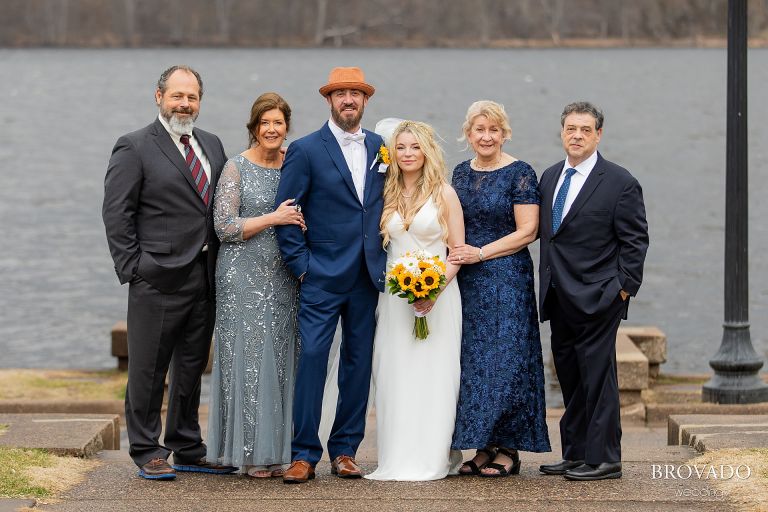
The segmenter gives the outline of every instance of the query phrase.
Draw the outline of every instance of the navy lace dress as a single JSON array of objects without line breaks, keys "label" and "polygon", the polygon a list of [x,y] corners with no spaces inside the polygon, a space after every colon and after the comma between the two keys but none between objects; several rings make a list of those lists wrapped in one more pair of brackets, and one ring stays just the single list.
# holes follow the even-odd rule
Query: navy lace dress
[{"label": "navy lace dress", "polygon": [[[452,448],[457,449],[479,448],[491,444],[525,451],[540,452],[551,451],[545,417],[546,411],[542,356],[534,284],[533,265],[529,250],[525,248],[517,253],[462,267],[457,277],[461,293],[463,322],[460,390]],[[526,162],[518,161],[497,170],[486,172],[473,170],[468,160],[455,167],[452,181],[463,208],[467,244],[480,247],[515,231],[514,204],[540,204],[535,171]]]}]

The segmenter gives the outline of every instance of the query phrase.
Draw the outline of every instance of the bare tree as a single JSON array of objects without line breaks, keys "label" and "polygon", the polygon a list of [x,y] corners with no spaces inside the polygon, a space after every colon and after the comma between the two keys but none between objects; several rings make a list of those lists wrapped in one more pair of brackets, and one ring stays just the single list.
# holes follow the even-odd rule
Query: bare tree
[{"label": "bare tree", "polygon": [[136,42],[135,26],[136,14],[136,0],[123,0],[124,10],[125,10],[124,21],[124,28],[125,34],[124,41],[130,46],[134,46]]},{"label": "bare tree", "polygon": [[237,0],[215,0],[215,11],[221,42],[226,43],[231,42],[231,13],[233,5]]}]

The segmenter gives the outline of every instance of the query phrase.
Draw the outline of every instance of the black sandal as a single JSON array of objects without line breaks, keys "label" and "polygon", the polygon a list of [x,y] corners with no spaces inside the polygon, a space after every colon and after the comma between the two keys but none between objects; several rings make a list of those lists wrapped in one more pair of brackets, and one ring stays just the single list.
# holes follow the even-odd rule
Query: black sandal
[{"label": "black sandal", "polygon": [[519,474],[521,466],[519,454],[516,450],[513,452],[502,447],[496,449],[497,454],[500,454],[506,456],[512,460],[511,465],[505,465],[492,462],[487,463],[484,467],[498,471],[498,473],[488,474],[480,472],[480,476],[493,478],[498,477],[507,477],[514,474],[515,475]]},{"label": "black sandal", "polygon": [[[458,476],[482,476],[481,469],[485,467],[492,462],[496,455],[497,451],[491,447],[484,447],[476,451],[475,457],[472,459],[463,463],[458,472]],[[479,466],[475,463],[474,458],[481,453],[485,454],[488,458],[487,461]],[[461,470],[465,466],[471,470],[468,472]]]}]

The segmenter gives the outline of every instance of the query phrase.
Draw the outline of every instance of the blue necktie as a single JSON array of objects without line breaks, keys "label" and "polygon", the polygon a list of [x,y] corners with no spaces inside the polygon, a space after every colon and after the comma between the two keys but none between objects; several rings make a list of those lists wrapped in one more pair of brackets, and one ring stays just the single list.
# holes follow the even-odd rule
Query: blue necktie
[{"label": "blue necktie", "polygon": [[565,178],[557,194],[552,211],[552,232],[553,234],[557,232],[561,224],[565,202],[570,185],[571,177],[577,170],[573,168],[568,168],[566,171]]}]

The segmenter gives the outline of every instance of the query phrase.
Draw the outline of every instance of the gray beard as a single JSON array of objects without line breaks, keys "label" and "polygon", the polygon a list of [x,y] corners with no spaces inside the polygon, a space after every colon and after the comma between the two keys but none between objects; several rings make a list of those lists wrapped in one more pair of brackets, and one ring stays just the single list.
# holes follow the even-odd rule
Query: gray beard
[{"label": "gray beard", "polygon": [[178,135],[191,134],[196,120],[191,117],[185,120],[181,120],[176,114],[172,114],[170,118],[166,119],[172,131]]}]

